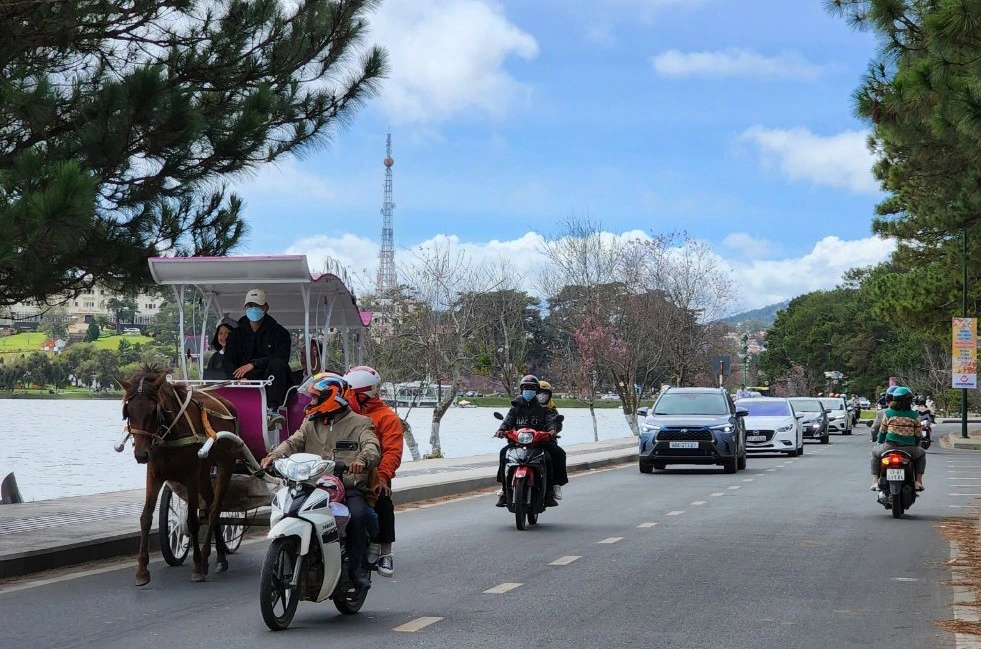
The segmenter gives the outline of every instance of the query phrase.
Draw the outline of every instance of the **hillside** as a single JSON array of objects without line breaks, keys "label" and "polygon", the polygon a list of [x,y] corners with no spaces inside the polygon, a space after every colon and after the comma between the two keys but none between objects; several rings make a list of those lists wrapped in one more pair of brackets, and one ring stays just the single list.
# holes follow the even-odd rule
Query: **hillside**
[{"label": "hillside", "polygon": [[759,322],[768,328],[774,321],[778,311],[784,309],[789,305],[789,301],[784,301],[779,303],[766,306],[761,308],[732,315],[724,320],[725,323],[734,326],[738,326],[743,323],[752,322]]}]

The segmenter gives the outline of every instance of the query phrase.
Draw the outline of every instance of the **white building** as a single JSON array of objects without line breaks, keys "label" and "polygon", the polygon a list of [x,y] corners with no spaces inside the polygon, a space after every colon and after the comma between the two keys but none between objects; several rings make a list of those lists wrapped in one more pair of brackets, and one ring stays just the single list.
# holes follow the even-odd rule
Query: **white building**
[{"label": "white building", "polygon": [[[0,324],[8,326],[32,326],[40,321],[41,314],[52,306],[63,306],[68,313],[69,327],[83,329],[97,316],[102,315],[113,320],[114,314],[108,309],[108,302],[113,298],[123,299],[124,295],[97,286],[82,291],[78,296],[60,299],[52,298],[47,306],[31,301],[18,303],[0,312]],[[164,301],[161,297],[140,292],[136,297],[136,314],[132,322],[127,324],[146,325],[159,310]]]}]

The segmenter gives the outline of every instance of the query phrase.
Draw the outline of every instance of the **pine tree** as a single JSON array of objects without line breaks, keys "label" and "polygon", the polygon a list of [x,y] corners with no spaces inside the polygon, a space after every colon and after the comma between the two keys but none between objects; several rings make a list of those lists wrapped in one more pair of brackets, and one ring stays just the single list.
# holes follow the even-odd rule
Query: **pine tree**
[{"label": "pine tree", "polygon": [[227,190],[228,183],[268,163],[326,142],[376,90],[387,68],[385,51],[365,45],[367,18],[378,0],[169,0],[0,0],[0,211],[0,306],[88,287],[95,281],[119,291],[150,284],[146,258],[157,254],[225,254],[239,243],[245,230],[242,199]]}]

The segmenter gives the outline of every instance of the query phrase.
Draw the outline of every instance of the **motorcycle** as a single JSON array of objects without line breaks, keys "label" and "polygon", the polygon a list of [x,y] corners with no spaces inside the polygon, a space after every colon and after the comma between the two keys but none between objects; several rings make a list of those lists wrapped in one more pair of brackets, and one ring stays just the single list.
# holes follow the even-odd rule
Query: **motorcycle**
[{"label": "motorcycle", "polygon": [[[509,444],[505,457],[504,489],[508,510],[514,513],[516,528],[524,531],[526,520],[529,525],[536,525],[540,514],[547,508],[545,501],[547,470],[546,466],[547,458],[544,446],[551,440],[551,433],[530,428],[520,428],[516,430],[504,431],[504,435]],[[494,417],[499,420],[503,420],[504,416],[495,411]]]},{"label": "motorcycle", "polygon": [[915,501],[917,496],[912,458],[905,451],[894,449],[886,452],[882,457],[880,465],[879,490],[877,497],[878,502],[888,510],[892,510],[893,518],[897,519],[902,517],[905,510],[909,509]]},{"label": "motorcycle", "polygon": [[[337,484],[323,479],[324,475],[342,476],[348,469],[344,462],[324,459],[315,454],[297,453],[273,462],[271,474],[283,479],[284,485],[275,495],[271,505],[269,538],[273,540],[267,551],[260,576],[260,607],[263,619],[271,630],[284,630],[290,625],[300,600],[320,602],[330,598],[340,613],[350,615],[358,613],[365,601],[368,589],[358,589],[350,579],[343,535],[349,512],[345,504],[331,501],[330,489]],[[334,451],[357,450],[355,442],[339,441]],[[365,545],[369,542],[365,534]]]},{"label": "motorcycle", "polygon": [[932,423],[929,419],[921,419],[921,433],[920,446],[925,450],[929,449],[932,443]]}]

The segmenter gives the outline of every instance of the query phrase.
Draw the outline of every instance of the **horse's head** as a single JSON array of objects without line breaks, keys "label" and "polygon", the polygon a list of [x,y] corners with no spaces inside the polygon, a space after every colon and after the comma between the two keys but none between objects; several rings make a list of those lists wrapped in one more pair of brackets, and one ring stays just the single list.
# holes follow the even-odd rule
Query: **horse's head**
[{"label": "horse's head", "polygon": [[148,462],[150,450],[162,441],[167,432],[164,419],[166,392],[173,389],[166,384],[166,372],[150,366],[146,366],[134,374],[129,381],[118,381],[125,392],[122,415],[133,438],[134,455],[137,462],[142,464]]}]

